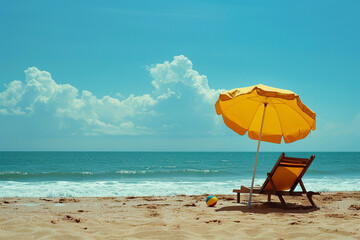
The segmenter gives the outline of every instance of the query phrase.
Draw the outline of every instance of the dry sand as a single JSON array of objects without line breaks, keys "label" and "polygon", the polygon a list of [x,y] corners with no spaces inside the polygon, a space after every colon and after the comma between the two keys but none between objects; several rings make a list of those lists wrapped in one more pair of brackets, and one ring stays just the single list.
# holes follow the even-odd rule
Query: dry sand
[{"label": "dry sand", "polygon": [[0,198],[0,239],[356,239],[360,239],[360,192],[342,192],[338,193],[323,193],[319,196],[313,196],[318,208],[312,208],[306,198],[298,197],[284,197],[288,204],[286,208],[282,207],[274,196],[272,203],[266,203],[266,196],[255,195],[253,199],[253,206],[249,209],[245,205],[246,197],[242,197],[240,205],[236,203],[235,195],[220,195],[218,203],[214,208],[207,207],[205,201],[207,195],[197,196],[135,197],[79,198]]}]

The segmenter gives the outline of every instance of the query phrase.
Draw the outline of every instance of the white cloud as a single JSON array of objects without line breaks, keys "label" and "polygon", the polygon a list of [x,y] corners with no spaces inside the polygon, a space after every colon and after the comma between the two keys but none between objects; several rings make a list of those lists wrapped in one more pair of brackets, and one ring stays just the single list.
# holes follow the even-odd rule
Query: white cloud
[{"label": "white cloud", "polygon": [[0,115],[9,115],[9,113],[7,109],[0,109]]},{"label": "white cloud", "polygon": [[[153,92],[137,96],[132,94],[126,98],[120,93],[115,94],[118,98],[106,96],[100,99],[87,90],[80,91],[69,84],[57,84],[48,72],[39,70],[35,67],[31,67],[25,70],[25,82],[14,81],[5,86],[5,90],[0,93],[0,115],[6,116],[11,115],[24,115],[32,117],[41,112],[60,120],[59,129],[76,128],[86,135],[96,135],[100,134],[113,135],[128,135],[151,134],[155,133],[157,127],[163,131],[169,128],[164,126],[176,126],[180,129],[182,125],[177,122],[178,118],[171,118],[171,114],[167,113],[173,110],[161,106],[168,101],[177,101],[178,106],[186,112],[186,103],[179,99],[185,94],[193,94],[187,99],[191,102],[196,98],[203,99],[202,106],[204,110],[198,115],[214,114],[213,106],[219,93],[224,90],[214,90],[209,87],[207,77],[192,69],[192,62],[184,56],[175,56],[172,62],[167,62],[148,67],[154,88]],[[169,115],[165,120],[159,116]]]},{"label": "white cloud", "polygon": [[0,92],[0,114],[7,115],[26,115],[30,116],[36,113],[37,108],[47,109],[48,113],[53,113],[55,117],[66,119],[72,119],[81,122],[84,133],[89,134],[141,134],[149,132],[145,127],[136,126],[129,120],[133,117],[146,114],[153,105],[158,102],[148,94],[137,96],[131,95],[126,99],[122,101],[118,99],[107,96],[99,99],[90,92],[85,90],[79,95],[79,90],[68,84],[57,84],[51,77],[50,73],[38,70],[36,67],[30,67],[25,72],[26,79],[25,84],[19,81],[14,81],[9,84],[4,92]]},{"label": "white cloud", "polygon": [[176,93],[172,91],[171,91],[168,87],[167,92],[163,93],[163,94],[158,96],[157,99],[159,100],[163,100],[167,99],[173,95],[177,94]]},{"label": "white cloud", "polygon": [[175,56],[172,62],[165,61],[165,62],[161,64],[157,64],[149,68],[148,69],[153,79],[152,84],[158,91],[162,92],[166,89],[179,97],[179,93],[176,94],[176,90],[170,87],[176,87],[179,83],[191,88],[199,95],[202,96],[205,101],[209,103],[214,103],[221,92],[225,91],[224,89],[220,89],[216,90],[209,87],[207,78],[205,75],[201,75],[196,71],[192,69],[193,67],[192,63],[189,59],[182,55],[178,56]]}]

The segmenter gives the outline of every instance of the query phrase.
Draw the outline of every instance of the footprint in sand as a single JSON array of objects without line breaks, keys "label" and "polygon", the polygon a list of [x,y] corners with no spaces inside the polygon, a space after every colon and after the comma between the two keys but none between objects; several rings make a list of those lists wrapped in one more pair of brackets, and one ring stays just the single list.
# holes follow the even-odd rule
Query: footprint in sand
[{"label": "footprint in sand", "polygon": [[182,206],[189,207],[196,207],[196,204],[194,203],[190,204],[186,204]]},{"label": "footprint in sand", "polygon": [[157,209],[157,206],[156,206],[150,205],[152,206],[147,206],[148,209]]},{"label": "footprint in sand", "polygon": [[66,215],[63,219],[69,221],[77,223],[78,223],[82,220],[79,218],[75,218],[70,215]]},{"label": "footprint in sand", "polygon": [[348,209],[351,210],[360,210],[360,205],[358,205],[352,204],[354,205],[350,205]]},{"label": "footprint in sand", "polygon": [[39,200],[45,201],[48,202],[52,202],[52,200],[48,199],[40,198]]},{"label": "footprint in sand", "polygon": [[59,201],[59,203],[65,203],[74,202],[78,202],[80,201],[76,199],[66,198],[60,198]]},{"label": "footprint in sand", "polygon": [[126,199],[136,199],[136,197],[126,197]]},{"label": "footprint in sand", "polygon": [[216,223],[221,224],[221,220],[212,220],[204,222],[208,224],[209,223],[214,223],[218,222]]},{"label": "footprint in sand", "polygon": [[153,211],[153,212],[150,213],[151,218],[152,217],[156,217],[160,215],[158,212]]}]

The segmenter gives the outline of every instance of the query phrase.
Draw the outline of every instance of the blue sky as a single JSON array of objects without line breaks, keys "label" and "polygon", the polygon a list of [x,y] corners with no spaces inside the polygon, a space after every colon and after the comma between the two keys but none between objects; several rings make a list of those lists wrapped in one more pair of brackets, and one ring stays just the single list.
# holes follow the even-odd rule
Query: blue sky
[{"label": "blue sky", "polygon": [[0,150],[48,150],[165,151],[256,151],[256,142],[246,136],[239,136],[223,124],[221,117],[216,115],[214,107],[218,94],[224,90],[255,85],[259,83],[296,92],[305,104],[317,113],[317,129],[303,140],[289,144],[262,143],[262,151],[360,151],[360,32],[359,1],[1,1],[0,19]]}]

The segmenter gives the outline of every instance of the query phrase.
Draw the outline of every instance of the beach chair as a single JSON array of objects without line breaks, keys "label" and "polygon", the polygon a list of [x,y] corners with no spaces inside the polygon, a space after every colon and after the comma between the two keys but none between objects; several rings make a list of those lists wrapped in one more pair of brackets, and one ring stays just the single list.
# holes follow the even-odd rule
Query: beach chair
[{"label": "beach chair", "polygon": [[[285,157],[285,153],[282,153],[273,168],[271,172],[267,173],[267,177],[262,186],[255,186],[253,189],[253,194],[264,194],[268,195],[268,201],[271,201],[271,195],[277,195],[282,205],[286,204],[283,197],[285,195],[295,196],[299,196],[306,195],[312,206],[316,206],[315,205],[312,199],[312,195],[317,195],[321,194],[317,192],[307,191],[301,179],[305,173],[315,157],[313,154],[309,159],[299,158]],[[250,187],[241,186],[241,189],[234,189],[233,192],[237,193],[237,203],[240,203],[240,193],[250,193]],[[299,183],[302,191],[294,191]]]}]

